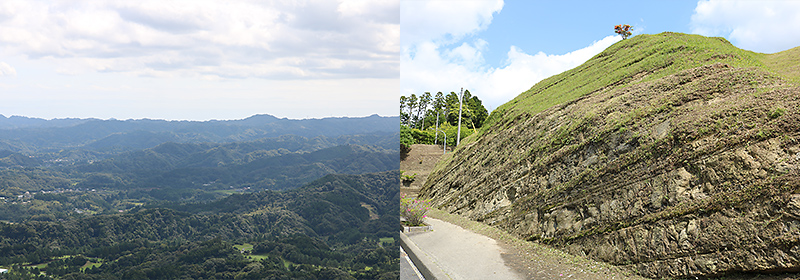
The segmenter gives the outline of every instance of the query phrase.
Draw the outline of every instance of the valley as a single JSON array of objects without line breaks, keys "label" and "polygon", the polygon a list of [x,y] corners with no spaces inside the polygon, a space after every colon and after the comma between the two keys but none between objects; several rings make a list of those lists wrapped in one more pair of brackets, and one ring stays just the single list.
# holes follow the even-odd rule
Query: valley
[{"label": "valley", "polygon": [[[9,149],[0,153],[0,218],[0,267],[10,269],[4,279],[42,279],[52,277],[60,279],[292,279],[296,278],[361,279],[396,278],[399,264],[397,257],[398,153],[397,118],[371,117],[360,119],[288,120],[277,129],[273,123],[283,121],[262,116],[239,121],[180,123],[153,121],[106,121],[89,120],[79,125],[102,121],[109,136],[62,126],[48,127],[39,122],[37,127],[7,128],[0,136]],[[153,133],[189,124],[197,135],[221,135],[219,131],[227,131],[224,138],[174,138],[164,142]],[[150,131],[124,132],[126,126],[140,126],[142,122],[153,125]],[[53,139],[66,131],[76,134],[65,138],[82,139],[80,143]],[[34,143],[23,139],[28,134],[41,138],[36,144],[17,145],[8,143]],[[305,130],[317,123],[330,125],[313,133]],[[387,126],[376,125],[384,120]]]}]

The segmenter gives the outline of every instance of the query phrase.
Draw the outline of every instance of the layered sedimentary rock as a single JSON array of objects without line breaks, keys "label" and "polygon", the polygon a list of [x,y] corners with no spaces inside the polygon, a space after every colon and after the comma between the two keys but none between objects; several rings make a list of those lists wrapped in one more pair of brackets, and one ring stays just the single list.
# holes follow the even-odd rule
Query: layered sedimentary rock
[{"label": "layered sedimentary rock", "polygon": [[[437,166],[419,195],[441,208],[506,230],[520,237],[557,246],[570,253],[629,267],[646,277],[675,277],[710,276],[743,271],[800,271],[800,89],[790,76],[769,67],[765,55],[737,50],[721,39],[669,33],[637,37],[617,43],[582,66],[541,82],[526,93],[492,113],[489,128],[477,133]],[[568,88],[572,86],[587,93],[538,111],[523,108],[526,98],[546,100],[569,92],[554,92],[553,88]],[[587,73],[606,72],[604,66],[629,67],[608,84],[585,90]],[[651,53],[629,65],[618,62],[631,51]],[[653,60],[666,61],[649,66],[633,65]]]}]

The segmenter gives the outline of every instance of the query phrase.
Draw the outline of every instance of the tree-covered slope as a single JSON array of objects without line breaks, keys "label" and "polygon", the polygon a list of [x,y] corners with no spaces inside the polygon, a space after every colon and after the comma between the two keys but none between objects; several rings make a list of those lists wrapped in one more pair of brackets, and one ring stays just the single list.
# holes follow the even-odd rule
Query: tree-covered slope
[{"label": "tree-covered slope", "polygon": [[796,271],[800,266],[800,96],[796,64],[785,62],[799,60],[797,49],[769,55],[737,49],[724,39],[672,33],[636,36],[613,45],[579,67],[544,80],[493,112],[482,130],[469,138],[453,153],[444,157],[430,176],[420,195],[432,199],[436,206],[507,230],[531,241],[549,243],[564,250],[630,268],[648,277],[710,276],[743,271]]},{"label": "tree-covered slope", "polygon": [[[50,167],[10,165],[18,160],[31,159],[14,153],[0,159],[0,221],[21,222],[31,220],[47,221],[79,217],[90,214],[130,209],[136,205],[154,201],[208,201],[224,197],[234,193],[293,189],[304,185],[329,174],[360,174],[395,170],[399,168],[398,153],[367,146],[345,145],[304,152],[293,152],[280,148],[281,152],[273,150],[251,150],[252,146],[242,143],[237,147],[200,144],[183,144],[167,143],[152,149],[140,152],[126,153],[86,165],[71,165]],[[3,162],[9,162],[10,167],[3,167]]]},{"label": "tree-covered slope", "polygon": [[[27,263],[45,264],[47,274],[63,279],[192,279],[207,278],[228,279],[376,279],[382,277],[396,278],[399,268],[396,242],[399,175],[397,171],[357,175],[329,175],[301,188],[283,192],[269,191],[235,195],[214,202],[185,204],[165,203],[144,206],[123,214],[105,214],[66,221],[32,222],[13,224],[0,222],[0,266]],[[248,243],[258,258],[249,258],[232,247],[236,244]],[[77,270],[88,259],[103,263],[98,267],[84,270]],[[14,267],[15,274],[25,274],[22,268]],[[81,263],[76,268],[70,262]],[[69,260],[65,265],[58,260]]]},{"label": "tree-covered slope", "polygon": [[331,118],[315,120],[289,120],[259,114],[243,120],[195,122],[188,121],[67,119],[51,120],[0,116],[0,267],[12,269],[0,277],[5,279],[396,279],[398,275],[397,223],[398,147],[397,117]]},{"label": "tree-covered slope", "polygon": [[329,174],[359,174],[385,171],[398,169],[398,132],[375,132],[370,134],[308,137],[289,135],[226,143],[185,143],[167,142],[141,150],[118,152],[100,152],[81,149],[63,149],[56,152],[28,153],[0,150],[0,221],[22,222],[31,220],[48,221],[67,219],[111,211],[127,210],[139,204],[154,201],[207,201],[242,192],[255,192],[267,189],[278,190],[296,188]]}]

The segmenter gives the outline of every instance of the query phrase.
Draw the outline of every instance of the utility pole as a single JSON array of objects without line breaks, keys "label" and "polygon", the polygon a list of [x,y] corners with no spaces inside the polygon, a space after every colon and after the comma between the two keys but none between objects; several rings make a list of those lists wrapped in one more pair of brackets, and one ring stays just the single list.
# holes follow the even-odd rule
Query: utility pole
[{"label": "utility pole", "polygon": [[436,108],[436,119],[435,130],[436,132],[435,137],[435,141],[434,143],[435,145],[438,144],[438,139],[439,125],[438,127],[439,115],[440,113],[438,109],[440,108]]},{"label": "utility pole", "polygon": [[443,154],[446,154],[446,149],[447,145],[446,140],[447,134],[443,131],[437,128],[437,129],[435,130],[440,131],[444,134],[444,139],[445,139],[443,143]]},{"label": "utility pole", "polygon": [[459,109],[458,122],[457,137],[456,142],[457,140],[456,147],[458,147],[460,143],[461,118],[462,112],[462,106],[463,92],[463,88],[462,86],[459,96]]}]

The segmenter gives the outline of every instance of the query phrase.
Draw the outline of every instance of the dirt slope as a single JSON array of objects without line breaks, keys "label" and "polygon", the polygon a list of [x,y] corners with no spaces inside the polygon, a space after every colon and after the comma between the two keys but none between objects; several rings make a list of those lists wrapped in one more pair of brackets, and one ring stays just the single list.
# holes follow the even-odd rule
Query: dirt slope
[{"label": "dirt slope", "polygon": [[[419,196],[432,199],[439,208],[491,225],[528,240],[550,244],[571,253],[629,268],[648,278],[716,276],[737,272],[780,272],[800,270],[800,89],[792,80],[762,64],[763,55],[736,49],[722,39],[670,33],[641,35],[616,44],[583,65],[544,81],[494,112],[489,127],[469,139],[453,153],[444,157],[421,191]],[[584,92],[550,107],[535,108],[531,106],[577,92]],[[613,77],[605,83],[595,83],[595,76],[605,73]]]},{"label": "dirt slope", "polygon": [[415,175],[415,180],[408,186],[401,186],[401,193],[412,196],[416,196],[419,191],[443,153],[442,147],[437,145],[432,145],[414,144],[405,158],[400,161],[400,170],[405,171],[404,175]]}]

